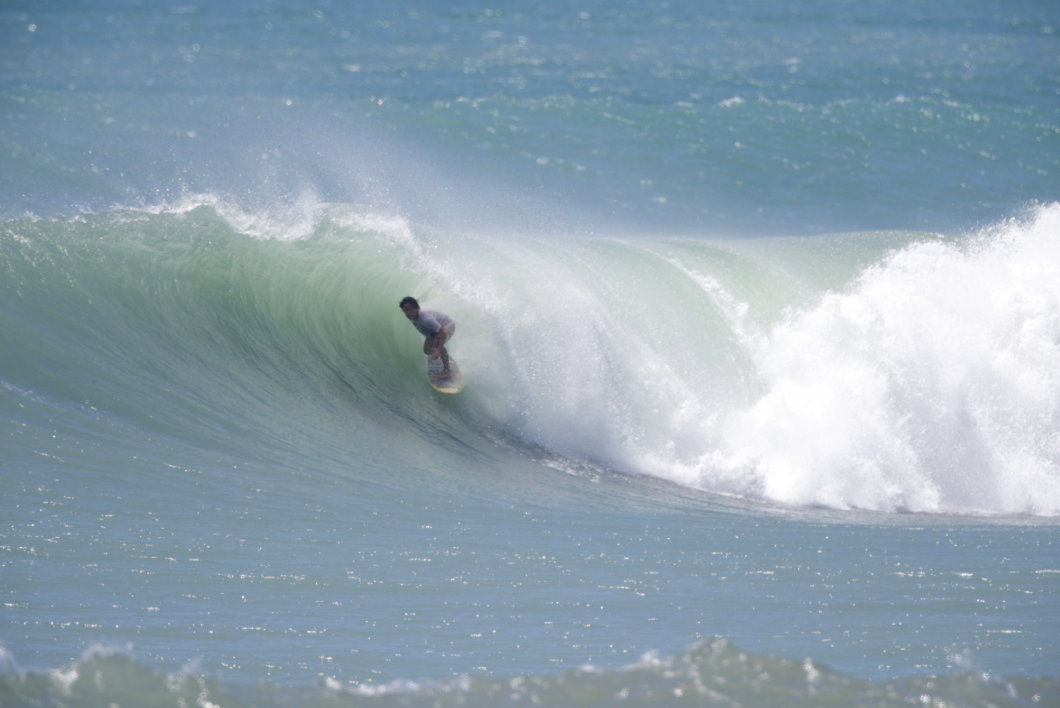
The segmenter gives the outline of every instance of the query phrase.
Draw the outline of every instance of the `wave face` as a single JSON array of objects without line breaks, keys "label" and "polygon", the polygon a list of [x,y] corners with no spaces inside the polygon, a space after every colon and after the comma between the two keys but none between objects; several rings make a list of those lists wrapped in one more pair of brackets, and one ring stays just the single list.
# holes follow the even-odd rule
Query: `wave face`
[{"label": "wave face", "polygon": [[[230,430],[227,444],[250,450],[288,440],[311,459],[331,446],[329,422],[352,408],[362,422],[342,437],[385,467],[402,454],[371,439],[380,426],[418,431],[416,456],[461,449],[508,455],[537,449],[557,462],[653,476],[698,490],[766,504],[864,510],[1055,516],[1060,509],[1060,206],[957,240],[916,233],[875,233],[830,237],[724,242],[662,238],[564,240],[460,235],[416,227],[403,220],[344,205],[304,204],[276,213],[257,213],[211,199],[192,199],[173,208],[10,222],[4,227],[6,341],[2,363],[7,391],[115,414],[133,428],[164,427],[188,444],[211,446]],[[449,407],[440,407],[423,391],[416,334],[402,319],[394,300],[406,291],[451,314],[460,324],[452,349],[467,373],[468,391]]]}]

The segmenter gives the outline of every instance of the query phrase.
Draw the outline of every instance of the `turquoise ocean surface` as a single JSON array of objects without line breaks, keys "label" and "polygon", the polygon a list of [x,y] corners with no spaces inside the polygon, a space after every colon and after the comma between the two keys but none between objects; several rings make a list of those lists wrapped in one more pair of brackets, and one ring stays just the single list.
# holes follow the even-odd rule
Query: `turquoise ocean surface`
[{"label": "turquoise ocean surface", "polygon": [[[373,1],[0,1],[0,706],[223,706],[1060,706],[1060,5],[1052,0],[801,0]],[[427,386],[420,338],[396,306],[406,294],[454,317],[458,331],[448,348],[466,375],[463,393],[444,397]]]}]

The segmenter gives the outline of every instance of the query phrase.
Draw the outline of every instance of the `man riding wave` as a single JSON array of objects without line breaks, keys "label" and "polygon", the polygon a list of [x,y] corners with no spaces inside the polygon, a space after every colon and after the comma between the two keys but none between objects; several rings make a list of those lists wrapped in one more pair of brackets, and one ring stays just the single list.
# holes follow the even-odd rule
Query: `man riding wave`
[{"label": "man riding wave", "polygon": [[421,309],[417,300],[411,296],[407,296],[400,302],[399,307],[420,333],[425,336],[423,351],[431,360],[441,357],[443,366],[441,376],[446,376],[450,374],[449,356],[444,344],[450,340],[455,332],[455,322],[447,315],[436,310]]}]

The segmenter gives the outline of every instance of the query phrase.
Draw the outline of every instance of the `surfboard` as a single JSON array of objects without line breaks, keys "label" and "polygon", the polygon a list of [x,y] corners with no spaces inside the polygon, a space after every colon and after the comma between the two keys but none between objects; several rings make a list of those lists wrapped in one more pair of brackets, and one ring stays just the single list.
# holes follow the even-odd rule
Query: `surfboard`
[{"label": "surfboard", "polygon": [[440,356],[432,361],[428,356],[427,363],[427,373],[428,381],[434,389],[442,393],[457,393],[462,389],[463,383],[461,371],[458,365],[451,355],[449,356],[450,372],[443,374],[443,364]]}]

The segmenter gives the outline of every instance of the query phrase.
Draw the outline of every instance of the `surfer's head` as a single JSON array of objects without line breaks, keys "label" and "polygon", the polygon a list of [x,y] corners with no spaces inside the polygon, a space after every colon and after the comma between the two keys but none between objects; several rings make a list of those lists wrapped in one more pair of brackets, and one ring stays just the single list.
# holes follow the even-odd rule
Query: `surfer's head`
[{"label": "surfer's head", "polygon": [[403,311],[408,319],[415,319],[417,316],[420,308],[417,300],[410,296],[406,296],[399,304],[400,309]]}]

